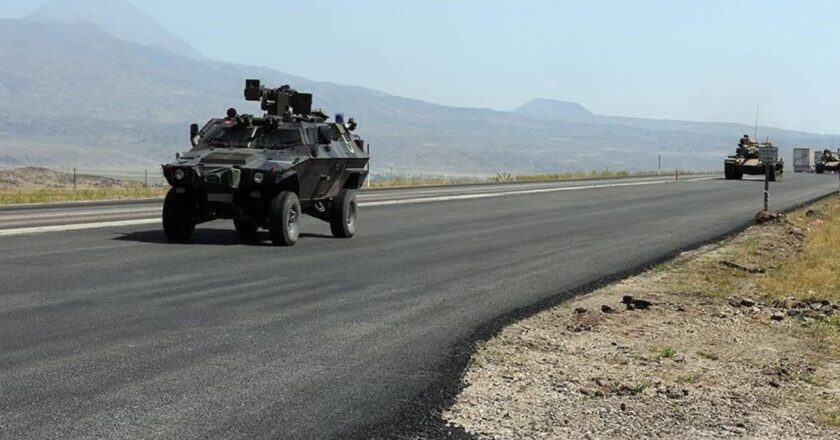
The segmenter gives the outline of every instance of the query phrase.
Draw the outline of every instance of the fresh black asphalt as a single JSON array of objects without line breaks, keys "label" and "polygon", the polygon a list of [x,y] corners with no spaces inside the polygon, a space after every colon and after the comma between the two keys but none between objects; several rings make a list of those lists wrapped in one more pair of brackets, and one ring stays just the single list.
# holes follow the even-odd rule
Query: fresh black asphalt
[{"label": "fresh black asphalt", "polygon": [[[0,439],[106,438],[276,438],[281,439],[393,437],[412,427],[420,413],[439,400],[434,388],[456,384],[457,374],[446,367],[466,356],[456,351],[482,327],[517,310],[649,263],[675,251],[741,228],[761,207],[762,182],[714,180],[564,191],[362,208],[358,235],[350,240],[330,239],[328,225],[307,217],[301,242],[290,248],[241,244],[229,223],[217,222],[199,227],[192,244],[167,244],[157,224],[0,237]],[[781,210],[838,190],[837,176],[791,175],[772,187],[771,208]]]}]

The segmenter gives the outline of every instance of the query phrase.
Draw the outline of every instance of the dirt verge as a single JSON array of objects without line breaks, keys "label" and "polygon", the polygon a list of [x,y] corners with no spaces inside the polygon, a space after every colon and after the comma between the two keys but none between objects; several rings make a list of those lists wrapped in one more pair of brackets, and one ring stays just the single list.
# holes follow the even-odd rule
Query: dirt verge
[{"label": "dirt verge", "polygon": [[835,438],[840,435],[840,289],[840,260],[831,249],[840,249],[840,240],[834,241],[840,226],[840,200],[833,198],[787,216],[758,219],[764,222],[731,239],[687,254],[671,262],[509,326],[496,337],[480,345],[463,377],[464,387],[455,404],[444,413],[444,418],[480,438],[516,439],[549,438]]}]

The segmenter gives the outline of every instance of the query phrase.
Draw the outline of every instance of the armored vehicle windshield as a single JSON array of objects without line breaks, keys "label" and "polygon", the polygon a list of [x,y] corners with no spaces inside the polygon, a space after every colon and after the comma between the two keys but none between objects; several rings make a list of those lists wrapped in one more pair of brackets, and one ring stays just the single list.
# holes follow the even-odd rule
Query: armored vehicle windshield
[{"label": "armored vehicle windshield", "polygon": [[298,127],[280,127],[269,130],[261,130],[262,132],[257,141],[257,148],[280,149],[287,148],[304,143],[301,133],[301,129]]},{"label": "armored vehicle windshield", "polygon": [[197,150],[215,147],[232,148],[279,149],[283,149],[304,144],[311,144],[311,142],[306,142],[302,134],[300,124],[267,128],[240,123],[228,120],[219,120],[209,123],[202,132],[201,139],[196,146]]}]

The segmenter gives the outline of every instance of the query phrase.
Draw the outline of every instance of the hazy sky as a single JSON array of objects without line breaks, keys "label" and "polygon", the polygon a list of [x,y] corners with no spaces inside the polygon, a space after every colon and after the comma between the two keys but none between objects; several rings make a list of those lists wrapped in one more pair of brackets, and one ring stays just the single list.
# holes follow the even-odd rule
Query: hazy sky
[{"label": "hazy sky", "polygon": [[[267,66],[309,78],[370,87],[396,94],[444,104],[509,110],[533,98],[540,97],[577,101],[596,113],[659,118],[752,123],[760,103],[762,124],[794,129],[840,133],[840,61],[840,1],[707,0],[703,1],[609,1],[463,0],[387,1],[131,0],[134,4],[212,59]],[[46,0],[0,0],[0,16],[18,18],[26,15]]]}]

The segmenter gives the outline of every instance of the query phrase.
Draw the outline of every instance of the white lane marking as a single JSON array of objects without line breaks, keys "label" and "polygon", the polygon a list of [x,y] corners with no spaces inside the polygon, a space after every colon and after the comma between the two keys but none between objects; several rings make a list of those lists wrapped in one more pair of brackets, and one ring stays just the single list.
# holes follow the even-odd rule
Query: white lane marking
[{"label": "white lane marking", "polygon": [[[511,195],[519,195],[578,190],[633,186],[650,185],[677,182],[673,180],[658,180],[654,181],[634,182],[606,184],[599,184],[576,186],[533,189],[508,191],[492,193],[469,194],[403,199],[383,201],[365,202],[360,202],[358,206],[383,206],[422,203],[444,201],[474,199],[496,197]],[[690,181],[711,180],[715,178],[701,178],[699,179],[693,179]]]},{"label": "white lane marking", "polygon": [[154,218],[103,222],[84,223],[61,225],[56,225],[33,227],[0,230],[0,236],[6,236],[41,233],[48,232],[69,231],[124,226],[160,223],[161,219],[158,217]]},{"label": "white lane marking", "polygon": [[[507,191],[491,193],[470,194],[430,197],[413,198],[383,201],[359,202],[360,207],[392,206],[397,205],[459,200],[464,200],[497,197],[512,195],[519,195],[566,191],[607,188],[649,185],[671,183],[675,180],[657,180],[652,181],[600,184],[547,188]],[[57,225],[0,230],[0,236],[7,236],[53,232],[91,229],[148,224],[161,223],[160,217],[142,219]],[[682,182],[692,181],[713,180],[717,177],[687,179]]]}]

